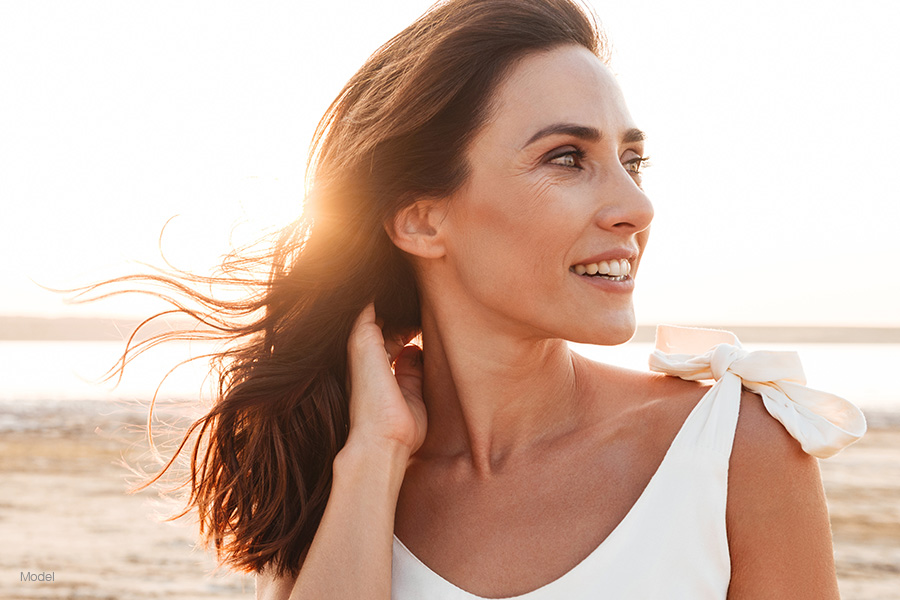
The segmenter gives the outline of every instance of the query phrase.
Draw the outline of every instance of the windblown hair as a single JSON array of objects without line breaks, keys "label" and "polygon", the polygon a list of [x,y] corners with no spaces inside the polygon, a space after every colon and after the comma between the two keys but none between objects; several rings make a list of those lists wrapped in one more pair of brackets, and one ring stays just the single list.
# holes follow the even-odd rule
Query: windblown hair
[{"label": "windblown hair", "polygon": [[[399,210],[418,199],[447,197],[464,183],[469,174],[464,151],[491,114],[493,91],[519,59],[527,54],[571,43],[582,46],[608,61],[605,41],[591,13],[571,0],[450,0],[438,4],[376,51],[346,84],[319,123],[310,151],[302,218],[284,230],[268,256],[269,274],[260,280],[198,277],[185,274],[131,275],[115,281],[163,285],[177,312],[185,312],[214,328],[212,337],[233,343],[219,355],[219,393],[209,412],[192,425],[172,459],[151,482],[166,472],[184,448],[190,447],[190,491],[185,513],[197,508],[203,539],[214,544],[221,563],[248,572],[270,569],[295,576],[320,522],[331,489],[333,460],[348,438],[349,417],[346,381],[348,336],[356,316],[373,299],[387,335],[419,329],[421,321],[416,278],[410,258],[392,244],[385,228]],[[225,301],[195,290],[197,283],[229,283],[257,290],[239,301]],[[201,335],[175,330],[148,340],[149,344]]]}]

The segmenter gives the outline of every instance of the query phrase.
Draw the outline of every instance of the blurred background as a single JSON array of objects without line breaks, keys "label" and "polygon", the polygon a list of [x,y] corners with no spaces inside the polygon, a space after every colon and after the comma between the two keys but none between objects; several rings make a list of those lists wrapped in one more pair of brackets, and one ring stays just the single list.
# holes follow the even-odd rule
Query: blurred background
[{"label": "blurred background", "polygon": [[[148,399],[171,365],[209,349],[200,344],[173,344],[137,360],[118,388],[95,382],[118,356],[131,326],[163,307],[148,298],[125,298],[74,307],[38,285],[66,289],[164,264],[161,253],[177,267],[207,275],[233,247],[245,245],[291,221],[300,212],[307,145],[320,114],[367,56],[431,5],[426,1],[295,3],[11,0],[0,4],[0,380],[0,462],[4,475],[0,536],[17,541],[0,549],[0,597],[68,597],[76,587],[95,597],[142,598],[166,588],[180,597],[252,596],[252,582],[223,574],[202,578],[211,564],[202,553],[190,553],[190,527],[173,531],[148,521],[143,498],[122,496],[121,470],[111,464],[127,441],[129,452],[140,452],[139,436],[122,424],[139,425]],[[592,3],[610,38],[615,69],[637,124],[649,134],[645,184],[657,213],[634,296],[640,329],[633,342],[619,348],[577,348],[599,359],[644,369],[656,323],[732,327],[750,348],[796,348],[805,362],[809,382],[861,404],[878,433],[824,467],[831,502],[843,592],[857,599],[900,588],[900,444],[893,430],[900,420],[900,395],[889,376],[900,361],[900,234],[900,175],[898,70],[900,5],[886,1],[684,2]],[[204,361],[176,372],[160,389],[163,403],[209,397]],[[66,517],[64,538],[46,519],[75,510],[65,498],[97,496],[100,484],[110,521],[93,523],[83,509]],[[19,570],[57,569],[53,584],[19,583]],[[158,577],[158,562],[180,555],[184,578]],[[110,539],[134,544],[133,559],[114,560],[105,550]],[[56,493],[65,479],[73,496]]]}]

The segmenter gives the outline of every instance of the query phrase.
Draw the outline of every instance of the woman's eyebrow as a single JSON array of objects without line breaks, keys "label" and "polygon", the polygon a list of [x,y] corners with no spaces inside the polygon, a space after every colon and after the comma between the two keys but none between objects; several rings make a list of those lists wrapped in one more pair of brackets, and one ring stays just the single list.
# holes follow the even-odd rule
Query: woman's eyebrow
[{"label": "woman's eyebrow", "polygon": [[626,131],[622,138],[622,143],[633,143],[640,142],[646,140],[646,134],[642,130],[635,128],[631,128]]},{"label": "woman's eyebrow", "polygon": [[[552,135],[562,134],[571,136],[593,142],[599,141],[603,135],[598,129],[593,127],[568,123],[556,123],[543,128],[534,134],[524,145],[523,149],[542,138]],[[632,143],[646,140],[646,134],[639,129],[635,128],[631,128],[622,135],[622,143]]]}]

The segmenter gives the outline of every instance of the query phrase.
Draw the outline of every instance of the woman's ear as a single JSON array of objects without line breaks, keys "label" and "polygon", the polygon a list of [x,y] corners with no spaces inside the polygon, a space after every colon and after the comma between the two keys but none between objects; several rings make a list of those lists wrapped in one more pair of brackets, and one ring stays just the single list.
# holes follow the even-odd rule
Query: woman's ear
[{"label": "woman's ear", "polygon": [[444,219],[447,215],[447,199],[429,199],[416,201],[397,212],[392,222],[385,223],[385,229],[394,244],[403,251],[413,255],[425,258],[439,258],[445,254],[445,247],[442,234],[443,230],[442,226]]}]

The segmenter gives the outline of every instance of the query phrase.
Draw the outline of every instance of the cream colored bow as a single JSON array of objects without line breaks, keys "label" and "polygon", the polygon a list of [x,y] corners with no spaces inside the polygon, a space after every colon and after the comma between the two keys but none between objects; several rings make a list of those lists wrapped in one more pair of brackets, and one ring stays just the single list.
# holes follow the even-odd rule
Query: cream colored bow
[{"label": "cream colored bow", "polygon": [[783,425],[808,454],[821,458],[832,456],[861,437],[866,431],[865,417],[859,408],[843,398],[806,387],[806,379],[797,353],[769,351],[747,352],[731,332],[669,326],[658,326],[656,350],[650,356],[650,369],[687,380],[716,379],[716,386],[741,384],[746,388],[760,395],[768,412]]}]

